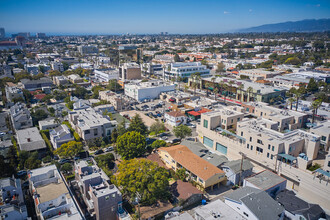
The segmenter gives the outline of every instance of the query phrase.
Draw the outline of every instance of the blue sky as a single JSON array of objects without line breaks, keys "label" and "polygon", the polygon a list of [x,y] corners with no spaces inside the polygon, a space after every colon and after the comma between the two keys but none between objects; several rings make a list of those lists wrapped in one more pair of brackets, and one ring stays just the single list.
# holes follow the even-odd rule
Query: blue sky
[{"label": "blue sky", "polygon": [[157,33],[164,31],[171,33],[220,33],[264,24],[310,19],[330,18],[330,0],[198,0],[134,0],[118,0],[114,1],[108,0],[0,0],[0,27],[4,27],[7,32],[25,32],[68,33],[114,34],[127,33]]}]

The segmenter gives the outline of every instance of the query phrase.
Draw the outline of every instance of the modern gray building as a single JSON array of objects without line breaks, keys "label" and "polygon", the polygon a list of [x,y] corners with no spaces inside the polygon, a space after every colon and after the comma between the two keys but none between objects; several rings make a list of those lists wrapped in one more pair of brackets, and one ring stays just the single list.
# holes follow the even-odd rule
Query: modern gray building
[{"label": "modern gray building", "polygon": [[22,79],[21,82],[25,90],[26,89],[30,91],[33,91],[38,89],[42,89],[44,87],[49,87],[53,86],[53,84],[52,80],[46,77],[43,77],[38,80]]},{"label": "modern gray building", "polygon": [[59,148],[61,145],[70,141],[73,141],[74,139],[74,138],[69,129],[67,125],[63,124],[52,130],[50,130],[50,140],[52,144],[55,149]]},{"label": "modern gray building", "polygon": [[86,204],[88,211],[98,220],[118,220],[117,210],[122,209],[121,205],[122,199],[122,194],[115,185],[109,183],[109,178],[98,166],[94,165],[90,165],[84,160],[79,160],[81,161],[76,161],[74,166],[76,179],[84,201]]}]

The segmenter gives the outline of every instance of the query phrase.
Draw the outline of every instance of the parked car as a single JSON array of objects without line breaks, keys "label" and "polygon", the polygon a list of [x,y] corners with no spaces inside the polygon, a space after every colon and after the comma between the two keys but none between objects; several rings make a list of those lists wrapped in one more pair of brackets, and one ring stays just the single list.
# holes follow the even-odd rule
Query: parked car
[{"label": "parked car", "polygon": [[59,162],[61,165],[67,163],[71,163],[71,160],[67,159],[61,159]]},{"label": "parked car", "polygon": [[113,147],[111,145],[109,148],[108,146],[105,150],[105,152],[109,152],[113,150]]},{"label": "parked car", "polygon": [[18,177],[22,177],[26,175],[27,175],[27,171],[25,170],[20,170],[22,171],[18,171],[17,174]]},{"label": "parked car", "polygon": [[166,136],[161,137],[162,140],[167,140],[169,138]]},{"label": "parked car", "polygon": [[181,139],[177,138],[172,140],[171,139],[170,143],[173,144],[181,142]]},{"label": "parked car", "polygon": [[105,152],[101,149],[99,150],[98,150],[93,154],[98,155],[103,153]]},{"label": "parked car", "polygon": [[167,136],[167,133],[164,132],[164,133],[159,134],[159,137]]}]

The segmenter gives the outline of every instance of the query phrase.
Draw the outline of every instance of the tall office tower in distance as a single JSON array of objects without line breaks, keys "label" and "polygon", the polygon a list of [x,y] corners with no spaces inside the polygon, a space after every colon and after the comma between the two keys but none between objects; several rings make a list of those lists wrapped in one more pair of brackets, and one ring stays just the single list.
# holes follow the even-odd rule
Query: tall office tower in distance
[{"label": "tall office tower in distance", "polygon": [[5,37],[5,29],[4,28],[0,28],[0,39],[6,38]]}]

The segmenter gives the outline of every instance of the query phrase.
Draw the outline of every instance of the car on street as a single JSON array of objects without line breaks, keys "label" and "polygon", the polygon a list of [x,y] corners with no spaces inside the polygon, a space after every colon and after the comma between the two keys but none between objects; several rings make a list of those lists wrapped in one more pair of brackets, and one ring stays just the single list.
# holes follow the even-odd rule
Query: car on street
[{"label": "car on street", "polygon": [[181,142],[181,139],[177,138],[174,139],[169,142],[172,144],[173,144]]},{"label": "car on street", "polygon": [[59,162],[61,165],[67,163],[71,163],[71,160],[67,159],[61,159]]},{"label": "car on street", "polygon": [[93,154],[98,155],[103,153],[105,152],[101,149],[99,150],[98,150]]},{"label": "car on street", "polygon": [[166,136],[161,137],[162,140],[167,140],[169,138]]},{"label": "car on street", "polygon": [[109,152],[113,150],[113,147],[111,145],[109,148],[108,146],[105,150],[105,152]]},{"label": "car on street", "polygon": [[20,170],[22,171],[18,171],[17,174],[18,177],[22,177],[26,175],[27,175],[27,171],[25,170]]}]

